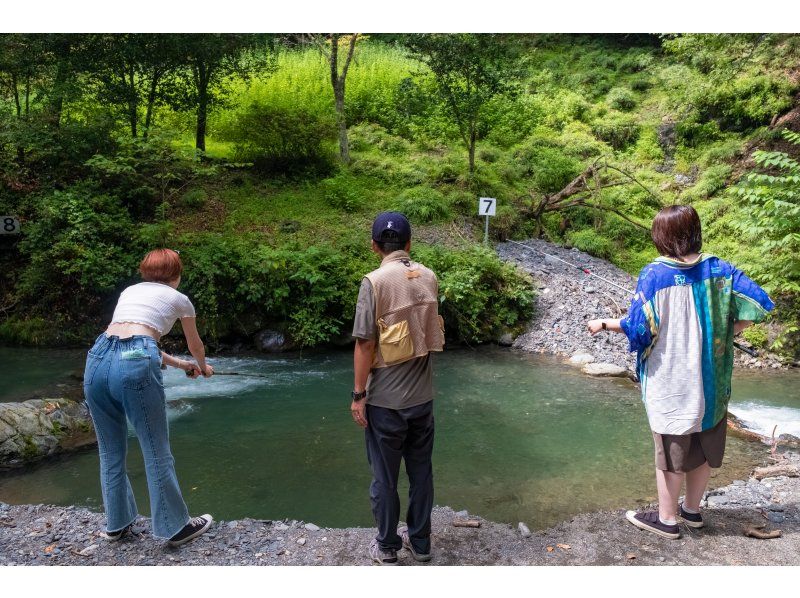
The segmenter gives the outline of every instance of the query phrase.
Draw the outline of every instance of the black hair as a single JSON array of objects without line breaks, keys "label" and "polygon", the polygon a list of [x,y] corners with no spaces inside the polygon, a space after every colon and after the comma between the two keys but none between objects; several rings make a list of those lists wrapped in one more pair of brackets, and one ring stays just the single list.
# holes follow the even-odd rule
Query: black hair
[{"label": "black hair", "polygon": [[391,230],[385,230],[381,235],[382,241],[374,241],[382,254],[387,255],[396,251],[405,250],[407,242],[401,242],[396,232]]}]

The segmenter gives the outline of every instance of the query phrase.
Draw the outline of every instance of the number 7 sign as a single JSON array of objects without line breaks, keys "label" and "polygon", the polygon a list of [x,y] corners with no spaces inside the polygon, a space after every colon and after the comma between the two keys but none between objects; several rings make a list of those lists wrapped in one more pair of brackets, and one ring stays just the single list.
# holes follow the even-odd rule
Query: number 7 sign
[{"label": "number 7 sign", "polygon": [[478,215],[483,216],[492,216],[496,215],[496,210],[497,202],[496,198],[481,197],[480,199],[479,197]]}]

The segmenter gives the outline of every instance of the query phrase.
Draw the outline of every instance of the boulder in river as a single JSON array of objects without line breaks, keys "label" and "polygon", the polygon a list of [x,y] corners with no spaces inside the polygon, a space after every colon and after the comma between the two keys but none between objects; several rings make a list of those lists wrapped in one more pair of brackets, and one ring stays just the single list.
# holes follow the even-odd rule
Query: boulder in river
[{"label": "boulder in river", "polygon": [[608,363],[588,363],[582,368],[582,372],[591,376],[606,377],[629,377],[629,371],[623,367]]},{"label": "boulder in river", "polygon": [[498,342],[499,346],[506,347],[511,347],[514,343],[514,336],[510,333],[505,333],[499,338]]},{"label": "boulder in river", "polygon": [[579,352],[574,354],[570,357],[569,362],[571,365],[582,366],[595,362],[596,358],[591,354],[583,352]]},{"label": "boulder in river", "polygon": [[95,443],[96,439],[86,404],[60,398],[58,399],[34,399],[19,403],[0,403],[0,470],[20,467],[48,456]]},{"label": "boulder in river", "polygon": [[283,333],[275,330],[266,329],[257,333],[254,338],[254,342],[257,349],[261,351],[273,353],[288,351],[293,348],[291,344]]}]

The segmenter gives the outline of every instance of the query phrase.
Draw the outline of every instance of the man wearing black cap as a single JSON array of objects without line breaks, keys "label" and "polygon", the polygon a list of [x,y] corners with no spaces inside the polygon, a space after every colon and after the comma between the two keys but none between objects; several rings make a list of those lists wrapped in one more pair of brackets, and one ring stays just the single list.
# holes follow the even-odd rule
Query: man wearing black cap
[{"label": "man wearing black cap", "polygon": [[[353,332],[356,342],[354,357],[355,376],[351,410],[354,421],[365,429],[368,460],[373,473],[370,495],[378,532],[369,549],[369,558],[381,564],[397,564],[397,550],[405,547],[416,561],[426,562],[431,559],[431,515],[433,500],[432,454],[434,433],[432,368],[430,352],[443,350],[444,338],[442,321],[438,313],[438,282],[433,271],[410,259],[411,227],[404,215],[396,212],[385,212],[378,215],[372,226],[372,248],[382,259],[380,267],[365,276],[360,287]],[[405,460],[410,486],[406,528],[397,529],[400,507],[397,485],[401,459]]]}]

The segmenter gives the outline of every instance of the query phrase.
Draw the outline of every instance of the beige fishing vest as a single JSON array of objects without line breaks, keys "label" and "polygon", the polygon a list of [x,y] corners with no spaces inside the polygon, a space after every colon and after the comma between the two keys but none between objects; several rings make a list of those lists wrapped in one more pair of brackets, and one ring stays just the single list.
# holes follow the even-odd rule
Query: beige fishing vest
[{"label": "beige fishing vest", "polygon": [[379,339],[371,368],[380,368],[398,364],[417,357],[422,357],[433,351],[442,351],[444,343],[444,331],[443,320],[438,314],[438,282],[434,273],[423,265],[412,261],[406,251],[396,251],[386,256],[378,269],[366,275],[372,284],[379,332]]}]

